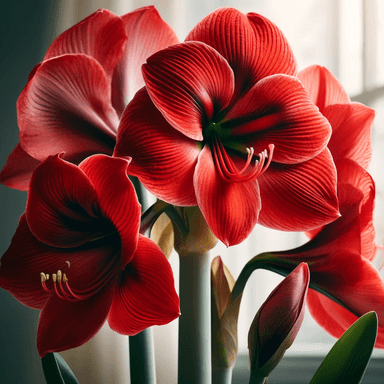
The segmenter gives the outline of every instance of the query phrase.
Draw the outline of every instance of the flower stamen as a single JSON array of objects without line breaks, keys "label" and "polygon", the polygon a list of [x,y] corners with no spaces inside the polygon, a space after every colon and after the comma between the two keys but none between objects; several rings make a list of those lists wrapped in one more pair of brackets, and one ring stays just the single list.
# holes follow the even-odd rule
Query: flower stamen
[{"label": "flower stamen", "polygon": [[[112,258],[101,272],[98,279],[96,278],[93,283],[81,292],[74,289],[69,286],[67,275],[60,270],[52,274],[52,279],[53,289],[49,289],[45,281],[49,280],[49,275],[42,272],[40,273],[42,288],[48,293],[55,295],[61,299],[69,301],[76,301],[85,300],[91,297],[103,289],[108,282],[116,273],[116,269],[119,268],[118,258]],[[69,260],[66,264],[69,265]]]},{"label": "flower stamen", "polygon": [[[212,147],[213,157],[217,171],[223,180],[229,182],[248,182],[254,180],[263,174],[270,165],[273,155],[274,145],[270,144],[267,149],[263,150],[255,161],[253,168],[251,164],[254,154],[254,147],[246,148],[247,154],[247,159],[243,167],[239,171],[236,167],[231,158],[226,151],[225,147],[217,136],[214,136],[213,144]],[[252,169],[250,171],[246,172],[251,165]]]}]

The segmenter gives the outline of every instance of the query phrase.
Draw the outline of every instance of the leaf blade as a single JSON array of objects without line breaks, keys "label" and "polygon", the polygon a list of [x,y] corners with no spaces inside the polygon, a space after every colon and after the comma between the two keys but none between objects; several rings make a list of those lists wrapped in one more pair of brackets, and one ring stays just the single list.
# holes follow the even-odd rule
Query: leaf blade
[{"label": "leaf blade", "polygon": [[351,384],[360,383],[363,377],[370,359],[374,346],[377,334],[378,321],[376,313],[372,311],[367,313],[358,319],[343,335],[335,344],[322,363],[311,380],[310,384],[321,384],[325,383],[329,384],[347,382]]}]

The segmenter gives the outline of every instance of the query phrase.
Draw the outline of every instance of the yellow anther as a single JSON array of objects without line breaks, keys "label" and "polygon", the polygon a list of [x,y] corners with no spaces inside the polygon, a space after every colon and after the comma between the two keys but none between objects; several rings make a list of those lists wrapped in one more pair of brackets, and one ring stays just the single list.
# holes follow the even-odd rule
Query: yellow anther
[{"label": "yellow anther", "polygon": [[50,275],[48,274],[45,275],[47,281],[48,280],[49,280]]},{"label": "yellow anther", "polygon": [[65,273],[64,272],[63,277],[62,279],[64,283],[68,281],[68,280]]},{"label": "yellow anther", "polygon": [[66,262],[68,266],[69,269],[70,267],[70,261],[66,261]]},{"label": "yellow anther", "polygon": [[52,274],[52,278],[54,283],[56,283],[57,274],[56,276],[56,274]]},{"label": "yellow anther", "polygon": [[40,274],[41,278],[41,282],[45,282],[46,281],[46,277],[44,273],[42,271]]},{"label": "yellow anther", "polygon": [[58,270],[57,273],[57,282],[59,282],[60,283],[62,279],[62,274],[61,270]]}]

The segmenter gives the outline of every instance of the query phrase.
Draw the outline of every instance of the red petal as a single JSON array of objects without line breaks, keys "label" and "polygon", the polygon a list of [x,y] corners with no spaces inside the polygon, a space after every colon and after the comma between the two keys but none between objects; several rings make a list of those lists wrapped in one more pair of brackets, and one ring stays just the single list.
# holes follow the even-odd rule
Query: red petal
[{"label": "red petal", "polygon": [[104,70],[93,58],[83,55],[64,55],[44,62],[38,69],[21,94],[17,102],[18,122],[20,129],[20,144],[29,155],[39,160],[43,160],[48,156],[64,151],[67,152],[65,158],[77,163],[89,155],[95,153],[111,153],[114,145],[118,122],[118,118],[115,111],[110,104],[110,84],[107,80]]},{"label": "red petal", "polygon": [[250,22],[253,27],[256,38],[256,43],[258,48],[256,68],[257,70],[257,78],[258,80],[267,76],[280,73],[295,76],[297,73],[297,64],[291,48],[282,32],[276,25],[266,18],[256,13],[248,13],[247,16]]},{"label": "red petal", "polygon": [[26,217],[32,233],[42,242],[48,245],[63,248],[74,247],[111,232],[111,228],[108,222],[97,213],[97,195],[91,182],[78,167],[55,156],[47,159],[37,168],[32,176],[26,209]]},{"label": "red petal", "polygon": [[109,288],[104,290],[97,294],[86,300],[75,302],[69,302],[52,296],[45,304],[40,314],[37,335],[37,346],[40,358],[51,352],[57,352],[77,347],[89,341],[100,329],[104,323],[108,315],[113,295],[113,289]]},{"label": "red petal", "polygon": [[191,42],[174,45],[155,54],[147,59],[147,64],[143,64],[143,74],[149,95],[156,106],[171,125],[185,135],[196,140],[203,140],[202,130],[204,122],[212,118],[213,114],[223,109],[228,105],[233,93],[234,87],[233,73],[226,60],[213,49],[205,44],[198,42]]},{"label": "red petal", "polygon": [[120,158],[114,158],[103,155],[95,155],[88,158],[81,163],[79,167],[88,177],[93,184],[96,191],[101,212],[103,216],[107,217],[117,230],[120,236],[121,247],[122,269],[131,260],[137,247],[138,236],[140,223],[141,207],[138,201],[135,190],[127,175],[127,169],[130,161]]},{"label": "red petal", "polygon": [[352,103],[345,105],[332,105],[325,108],[324,115],[329,121],[332,127],[332,135],[328,146],[334,159],[344,158],[348,158],[355,161],[366,169],[370,163],[372,151],[372,127],[375,114],[375,111],[359,103]]},{"label": "red petal", "polygon": [[206,144],[199,157],[194,178],[194,183],[198,205],[208,225],[217,238],[228,246],[239,244],[246,239],[256,224],[261,206],[259,191],[259,187],[257,181],[253,181],[242,183],[230,183],[223,181],[216,169],[210,148]]},{"label": "red petal", "polygon": [[343,159],[336,162],[338,174],[338,194],[341,214],[345,215],[348,211],[351,204],[350,191],[348,194],[348,188],[354,188],[356,196],[360,191],[361,197],[359,201],[359,214],[356,220],[358,220],[361,240],[361,255],[372,261],[376,254],[377,249],[375,241],[375,228],[373,222],[373,215],[375,199],[375,185],[374,181],[369,173],[356,163],[347,159]]},{"label": "red petal", "polygon": [[310,160],[296,165],[286,165],[272,162],[266,172],[258,178],[262,205],[260,213],[259,222],[263,225],[274,229],[294,231],[306,231],[331,222],[339,217],[338,204],[336,193],[336,170],[328,149],[325,149],[321,154]]},{"label": "red petal", "polygon": [[308,160],[320,153],[327,145],[331,132],[331,128],[326,118],[319,112],[317,107],[309,100],[308,96],[299,80],[295,77],[284,75],[274,75],[263,79],[241,98],[227,115],[226,119],[230,120],[231,134],[235,137],[239,136],[250,147],[254,147],[256,153],[260,153],[271,144],[275,145],[273,156],[273,161],[284,163],[295,163]]},{"label": "red petal", "polygon": [[66,54],[84,54],[92,57],[98,61],[103,68],[108,78],[111,77],[118,61],[121,57],[123,53],[127,37],[123,22],[120,17],[105,9],[100,9],[64,32],[55,39],[49,48],[43,60]]},{"label": "red petal", "polygon": [[179,299],[175,290],[172,270],[168,261],[158,246],[151,240],[140,235],[138,246],[133,259],[126,267],[123,280],[118,286],[114,296],[108,320],[110,327],[118,333],[129,335],[134,335],[148,327],[155,325],[164,325],[175,319],[180,315],[179,308]]},{"label": "red petal", "polygon": [[50,263],[52,259],[48,258],[46,254],[49,248],[40,242],[32,235],[30,231],[24,215],[20,217],[19,225],[12,239],[11,244],[1,259],[0,276],[0,286],[5,289],[11,292],[14,297],[24,305],[40,310],[49,296],[43,289],[40,280],[40,273],[44,270],[42,264],[46,263]]},{"label": "red petal", "polygon": [[[350,226],[352,222],[357,226],[356,230],[353,235],[357,237],[357,242],[349,238],[345,240],[344,249],[347,247],[355,252],[359,252],[364,257],[371,260],[375,257],[377,250],[375,239],[375,229],[373,223],[373,215],[375,196],[375,185],[373,180],[369,173],[356,163],[348,159],[340,159],[336,163],[338,177],[337,194],[338,192],[339,207],[342,217],[326,227],[320,227],[306,234],[312,239],[324,229],[328,233],[332,233],[339,236],[343,233],[345,225]],[[352,209],[355,205],[357,207]]]},{"label": "red petal", "polygon": [[130,164],[128,172],[133,175],[137,176],[147,189],[161,199],[175,205],[186,206],[197,205],[193,184],[193,175],[200,150],[198,144],[170,126],[153,104],[145,89],[141,89],[127,107],[122,117],[114,156],[131,156],[133,160]]},{"label": "red petal", "polygon": [[[323,295],[310,289],[307,298],[307,303],[311,313],[317,322],[328,332],[335,337],[339,338],[342,334],[357,318],[370,311],[376,311],[379,321],[379,329],[375,347],[384,348],[384,312],[382,304],[384,300],[384,284],[379,274],[369,261],[358,256],[354,257],[347,255],[341,263],[343,267],[337,269],[333,266],[335,276],[326,280],[336,282],[331,288],[326,287],[331,293],[350,309],[350,311]],[[311,269],[311,280],[313,275]]]},{"label": "red petal", "polygon": [[319,108],[321,113],[324,113],[326,107],[335,104],[349,104],[350,100],[349,97],[343,88],[341,84],[334,75],[332,75],[330,71],[324,67],[316,65],[312,65],[298,73],[298,77],[302,82],[311,99]]},{"label": "red petal", "polygon": [[12,188],[18,189],[26,192],[29,188],[30,179],[33,171],[41,162],[30,156],[21,148],[20,144],[17,144],[13,151],[10,154],[7,159],[7,161],[0,173],[0,183],[9,187]]},{"label": "red petal", "polygon": [[262,16],[252,13],[246,15],[232,8],[220,8],[210,14],[197,24],[187,37],[186,41],[190,40],[201,41],[215,48],[228,62],[235,74],[237,94],[243,89],[249,89],[258,81],[266,76],[277,73],[296,74],[296,61],[286,40],[279,29],[271,22]]},{"label": "red petal", "polygon": [[[34,308],[41,309],[50,295],[42,287],[40,276],[41,272],[51,275],[59,270],[66,274],[73,289],[84,290],[95,282],[95,279],[99,279],[104,267],[109,264],[112,257],[116,257],[121,245],[115,238],[110,238],[92,242],[80,247],[67,249],[62,249],[46,245],[37,240],[31,233],[24,215],[22,215],[17,229],[10,246],[1,260],[0,275],[0,286],[8,290],[24,305]],[[53,292],[52,277],[46,283],[48,288]]]},{"label": "red petal", "polygon": [[132,99],[135,93],[145,84],[142,76],[141,67],[146,61],[147,57],[168,46],[179,42],[177,36],[169,25],[162,19],[154,6],[149,6],[140,8],[121,17],[125,25],[125,29],[128,39],[124,53],[115,71],[113,80],[114,82],[114,105],[120,116],[123,111],[127,101]]}]

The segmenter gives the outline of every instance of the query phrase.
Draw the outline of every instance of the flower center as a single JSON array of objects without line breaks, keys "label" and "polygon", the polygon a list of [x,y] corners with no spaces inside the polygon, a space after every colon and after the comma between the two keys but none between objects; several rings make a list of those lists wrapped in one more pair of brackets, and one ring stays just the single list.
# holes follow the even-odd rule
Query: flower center
[{"label": "flower center", "polygon": [[[229,182],[248,182],[257,178],[264,173],[269,166],[273,155],[274,145],[272,144],[268,145],[269,153],[266,149],[257,155],[259,156],[254,155],[254,147],[246,148],[247,154],[247,158],[243,167],[239,170],[236,166],[227,152],[219,137],[215,134],[212,134],[211,148],[216,169],[223,180]],[[251,164],[254,157],[256,158],[253,165]]]},{"label": "flower center", "polygon": [[[113,256],[108,263],[99,274],[95,276],[93,282],[82,290],[75,289],[70,287],[68,278],[66,273],[64,273],[58,269],[56,273],[52,273],[52,279],[50,279],[50,275],[43,272],[40,273],[42,288],[48,293],[55,295],[61,299],[69,301],[76,301],[85,300],[91,297],[100,291],[116,274],[119,267],[118,258]],[[70,261],[66,261],[66,267],[70,269]]]}]

